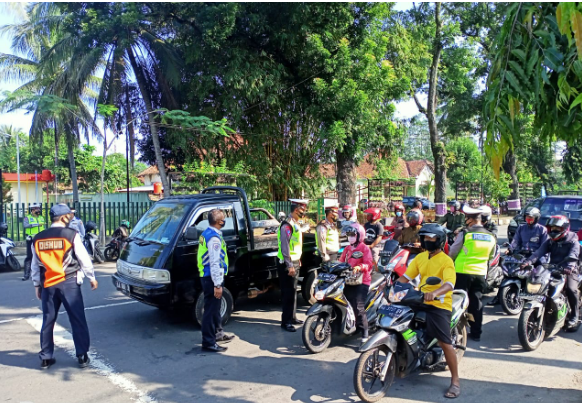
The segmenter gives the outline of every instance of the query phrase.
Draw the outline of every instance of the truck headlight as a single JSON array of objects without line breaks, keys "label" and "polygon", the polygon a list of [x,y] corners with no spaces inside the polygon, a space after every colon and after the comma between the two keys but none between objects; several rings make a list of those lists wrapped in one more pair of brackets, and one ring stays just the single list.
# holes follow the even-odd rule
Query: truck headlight
[{"label": "truck headlight", "polygon": [[162,283],[170,283],[170,274],[167,270],[153,269],[142,269],[142,279],[147,282]]}]

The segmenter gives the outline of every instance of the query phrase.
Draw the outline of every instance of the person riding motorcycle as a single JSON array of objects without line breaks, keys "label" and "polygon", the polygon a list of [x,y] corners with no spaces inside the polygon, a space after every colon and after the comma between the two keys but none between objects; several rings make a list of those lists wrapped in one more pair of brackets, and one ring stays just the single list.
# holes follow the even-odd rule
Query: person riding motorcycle
[{"label": "person riding motorcycle", "polygon": [[[363,273],[362,284],[358,285],[345,285],[344,293],[353,308],[356,315],[356,326],[361,330],[362,338],[362,343],[368,340],[368,322],[366,314],[366,307],[365,303],[371,281],[371,274],[374,263],[370,248],[364,243],[365,237],[365,232],[363,227],[359,223],[355,223],[345,230],[348,237],[349,245],[345,247],[338,262],[347,262],[353,269],[357,273]],[[352,257],[355,252],[362,252],[363,256],[357,259]]]},{"label": "person riding motorcycle", "polygon": [[403,229],[401,235],[397,240],[400,245],[409,244],[414,244],[414,248],[410,248],[410,254],[409,261],[415,256],[422,251],[419,234],[420,228],[421,230],[422,219],[416,210],[410,210],[407,215],[407,221],[409,226]]},{"label": "person riding motorcycle", "polygon": [[395,216],[391,224],[395,227],[394,230],[394,239],[398,239],[401,234],[403,229],[408,226],[405,215],[405,209],[402,203],[394,203],[394,208]]},{"label": "person riding motorcycle", "polygon": [[578,264],[580,249],[579,239],[576,233],[569,231],[570,227],[569,219],[565,216],[560,215],[556,216],[551,216],[546,225],[549,237],[521,266],[523,268],[541,261],[544,256],[549,253],[549,261],[553,264],[561,266],[566,277],[566,281],[565,292],[569,302],[571,315],[568,323],[568,327],[575,327],[579,319],[578,305],[579,297],[578,285],[579,281],[579,271]]},{"label": "person riding motorcycle", "polygon": [[384,227],[380,221],[381,217],[381,209],[377,208],[370,208],[363,211],[367,216],[367,221],[364,226],[366,236],[364,242],[370,249],[372,253],[375,264],[378,262],[381,249],[381,243],[384,230]]},{"label": "person riding motorcycle", "polygon": [[537,251],[541,245],[549,240],[548,232],[545,226],[538,223],[541,216],[541,213],[539,209],[535,207],[528,207],[524,214],[526,225],[520,225],[517,229],[511,244],[507,249],[506,254],[511,254],[513,251],[518,250],[527,249],[533,252]]},{"label": "person riding motorcycle", "polygon": [[486,205],[481,207],[482,213],[481,218],[482,216],[482,224],[484,228],[490,232],[497,238],[498,234],[498,227],[496,223],[492,220],[492,210],[488,205],[487,207]]},{"label": "person riding motorcycle", "polygon": [[129,235],[129,230],[130,224],[128,220],[123,220],[120,222],[120,226],[116,229],[112,235],[113,238],[116,238],[122,241],[126,239]]},{"label": "person riding motorcycle", "polygon": [[448,230],[458,233],[460,229],[464,226],[465,222],[465,216],[461,209],[461,205],[459,201],[454,200],[449,203],[449,209],[451,210],[438,220],[438,225],[445,225]]},{"label": "person riding motorcycle", "polygon": [[350,227],[353,223],[357,223],[357,212],[355,207],[351,205],[345,205],[342,210],[342,219],[339,223],[341,230],[341,234],[344,235],[346,229]]}]

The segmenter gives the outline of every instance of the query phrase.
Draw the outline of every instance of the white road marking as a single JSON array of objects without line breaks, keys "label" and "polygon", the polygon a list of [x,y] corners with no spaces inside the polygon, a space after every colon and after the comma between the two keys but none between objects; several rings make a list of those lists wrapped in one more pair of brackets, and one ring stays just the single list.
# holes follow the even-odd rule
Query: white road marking
[{"label": "white road marking", "polygon": [[22,318],[17,318],[6,320],[4,320],[0,321],[0,324],[7,323],[15,321],[19,321],[27,318],[23,317],[20,317]]},{"label": "white road marking", "polygon": [[[88,352],[91,359],[90,367],[96,369],[99,374],[105,377],[114,385],[131,394],[136,396],[136,401],[142,403],[156,403],[156,400],[145,392],[139,389],[131,380],[116,372],[114,368],[99,358],[95,352]],[[54,341],[56,346],[65,350],[71,357],[76,358],[75,349],[72,334],[57,323],[54,327]],[[36,330],[40,332],[42,325],[42,315],[38,315],[27,318],[26,321]]]}]

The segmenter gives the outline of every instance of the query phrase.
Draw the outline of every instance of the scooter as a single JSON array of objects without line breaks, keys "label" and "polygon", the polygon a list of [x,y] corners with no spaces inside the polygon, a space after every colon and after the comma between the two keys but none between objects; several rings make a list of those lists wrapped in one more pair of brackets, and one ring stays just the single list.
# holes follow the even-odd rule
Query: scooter
[{"label": "scooter", "polygon": [[[397,282],[390,290],[388,298],[390,305],[382,306],[379,310],[379,331],[360,347],[361,354],[355,366],[353,380],[356,392],[360,399],[366,402],[377,402],[386,395],[395,377],[404,377],[419,369],[431,371],[445,369],[446,363],[443,350],[439,346],[436,339],[429,339],[426,334],[426,313],[421,308],[424,304],[424,292],[415,290],[413,284]],[[466,312],[469,302],[467,292],[454,289],[452,317],[450,326],[452,338],[458,361],[462,358],[466,349],[468,316]],[[442,279],[435,277],[428,277],[426,285],[441,285]]]},{"label": "scooter", "polygon": [[523,308],[523,301],[520,297],[521,292],[525,289],[526,284],[526,280],[529,275],[529,269],[525,268],[521,268],[521,264],[533,253],[529,250],[525,249],[519,251],[515,251],[510,255],[504,257],[501,261],[501,267],[504,277],[499,287],[498,296],[501,306],[504,312],[509,315],[519,315]]},{"label": "scooter", "polygon": [[0,225],[0,266],[10,271],[18,271],[23,270],[19,262],[15,256],[12,250],[15,246],[15,243],[7,237],[8,226],[5,222]]},{"label": "scooter", "polygon": [[[305,347],[312,353],[321,353],[330,345],[332,338],[332,333],[349,335],[356,332],[356,318],[354,310],[344,294],[344,289],[346,281],[346,276],[352,272],[351,266],[346,263],[335,262],[322,264],[323,272],[319,273],[315,290],[315,298],[317,302],[306,313],[307,318],[303,327],[302,337]],[[376,327],[378,307],[385,302],[384,296],[386,288],[390,285],[390,273],[386,272],[372,278],[366,302],[366,312],[370,330]],[[354,252],[353,257],[357,259],[360,252]]]},{"label": "scooter", "polygon": [[85,225],[85,236],[83,240],[83,243],[87,251],[93,260],[98,263],[104,263],[105,258],[100,248],[99,243],[98,236],[93,233],[97,227],[96,223],[92,221],[88,221]]},{"label": "scooter", "polygon": [[380,258],[378,263],[378,267],[382,266],[383,270],[392,272],[397,278],[403,275],[406,271],[410,254],[410,248],[414,248],[414,244],[405,244],[401,245],[395,240],[390,240],[385,242],[383,249],[380,253]]}]

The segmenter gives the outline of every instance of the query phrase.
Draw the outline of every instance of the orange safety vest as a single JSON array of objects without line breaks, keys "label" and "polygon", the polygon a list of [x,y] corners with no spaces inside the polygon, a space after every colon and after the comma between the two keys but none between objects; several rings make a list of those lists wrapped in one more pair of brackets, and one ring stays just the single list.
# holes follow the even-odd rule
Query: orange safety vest
[{"label": "orange safety vest", "polygon": [[44,288],[50,287],[60,283],[74,274],[78,271],[78,264],[73,249],[73,243],[77,232],[73,229],[62,227],[52,227],[41,232],[34,237],[33,242],[36,253],[40,262],[41,270],[41,280]]}]

